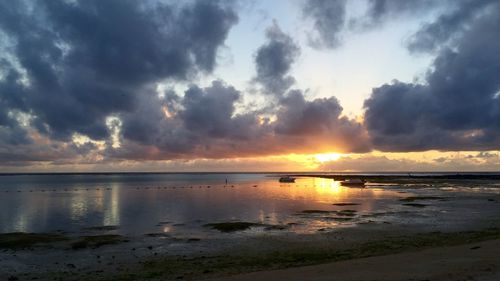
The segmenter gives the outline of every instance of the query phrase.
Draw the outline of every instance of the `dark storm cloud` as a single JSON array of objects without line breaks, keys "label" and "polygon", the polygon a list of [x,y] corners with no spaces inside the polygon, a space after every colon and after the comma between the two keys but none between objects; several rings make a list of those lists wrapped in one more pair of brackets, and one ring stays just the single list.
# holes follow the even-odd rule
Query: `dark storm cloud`
[{"label": "dark storm cloud", "polygon": [[[126,142],[123,151],[114,151],[110,152],[113,157],[137,157],[142,153],[142,157],[177,158],[184,157],[191,158],[206,155],[208,150],[217,150],[220,157],[237,154],[231,147],[238,142],[256,140],[267,130],[259,125],[256,113],[236,113],[236,104],[240,101],[241,93],[233,87],[217,80],[208,87],[202,88],[193,84],[180,97],[169,90],[162,98],[152,93],[141,100],[136,111],[122,114],[121,118],[123,123],[123,135],[125,139],[133,142]],[[154,151],[156,155],[150,155],[135,151],[149,150]]]},{"label": "dark storm cloud", "polygon": [[11,118],[7,117],[8,118],[7,122],[0,126],[0,146],[5,145],[10,145],[29,144],[33,141],[30,139],[27,131],[17,124],[17,122]]},{"label": "dark storm cloud", "polygon": [[276,134],[292,138],[296,137],[316,139],[320,145],[331,145],[330,149],[342,150],[352,152],[365,152],[370,150],[370,145],[361,124],[355,121],[341,115],[343,110],[335,97],[325,98],[320,98],[309,101],[305,100],[303,93],[297,90],[293,90],[288,93],[288,95],[281,100],[281,106],[277,114],[277,120],[273,123]]},{"label": "dark storm cloud", "polygon": [[106,117],[125,111],[133,111],[139,94],[147,85],[165,79],[185,79],[199,71],[208,72],[213,70],[218,47],[222,45],[230,28],[237,22],[237,16],[231,8],[217,1],[196,1],[176,6],[151,2],[142,4],[137,1],[29,1],[0,1],[0,29],[3,35],[4,60],[17,63],[2,63],[2,74],[7,73],[0,82],[1,122],[5,123],[5,112],[20,110],[32,116],[32,125],[41,132],[57,139],[68,139],[75,131],[95,139],[104,139],[110,135],[105,122]]},{"label": "dark storm cloud", "polygon": [[419,1],[379,0],[369,0],[366,15],[362,18],[351,19],[352,27],[361,27],[361,29],[371,29],[388,21],[404,17],[414,17],[422,14],[425,12],[435,11],[439,15],[431,21],[423,24],[406,42],[408,49],[412,52],[424,52],[435,51],[450,40],[461,37],[460,33],[466,30],[471,22],[481,16],[481,14],[489,9],[494,9],[498,1],[494,0],[462,0],[454,1],[450,0],[440,1],[423,0]]},{"label": "dark storm cloud", "polygon": [[107,149],[108,158],[149,160],[154,159],[168,159],[223,158],[270,155],[287,153],[314,152],[319,148],[339,151],[364,152],[369,150],[369,142],[362,125],[341,115],[342,109],[335,98],[306,100],[301,91],[295,90],[290,92],[277,103],[276,120],[264,120],[258,111],[238,112],[237,107],[242,94],[233,87],[221,81],[214,81],[210,86],[203,88],[192,84],[182,96],[178,96],[175,103],[168,105],[166,96],[150,95],[148,99],[143,99],[138,112],[122,114],[124,142],[119,149]]},{"label": "dark storm cloud", "polygon": [[182,102],[183,109],[179,111],[179,116],[188,131],[195,132],[201,137],[240,139],[248,139],[258,137],[258,122],[255,113],[250,112],[238,114],[235,113],[235,105],[240,99],[241,93],[232,86],[226,84],[221,81],[213,81],[211,86],[202,89],[193,84],[185,93]]},{"label": "dark storm cloud", "polygon": [[266,30],[266,36],[267,40],[265,44],[258,49],[255,57],[255,61],[257,74],[255,81],[259,82],[264,88],[264,93],[271,95],[279,96],[283,95],[288,88],[296,81],[292,76],[288,75],[291,69],[292,64],[295,62],[300,52],[299,46],[296,44],[290,36],[282,32],[275,22],[274,25]]},{"label": "dark storm cloud", "polygon": [[231,86],[226,87],[219,82],[214,82],[212,86],[204,90],[194,85],[189,88],[185,93],[182,104],[185,109],[180,112],[180,116],[184,123],[186,129],[193,131],[201,132],[209,136],[218,137],[226,136],[231,127],[231,118],[234,111],[234,102],[238,100],[240,96],[239,92]]},{"label": "dark storm cloud", "polygon": [[382,23],[385,21],[399,17],[403,15],[408,15],[408,13],[418,13],[435,7],[439,4],[438,1],[426,0],[413,1],[389,0],[368,0],[368,5],[365,17],[367,18],[366,24],[374,25]]},{"label": "dark storm cloud", "polygon": [[366,1],[366,12],[361,16],[350,16],[347,12],[347,5],[350,1],[340,0],[305,0],[302,9],[304,17],[312,21],[315,35],[309,35],[310,45],[315,48],[335,48],[341,45],[342,41],[342,34],[346,32],[355,32],[371,30],[388,21],[399,18],[418,15],[424,12],[436,8],[444,2],[425,0],[418,1],[384,0],[370,0]]},{"label": "dark storm cloud", "polygon": [[317,33],[317,37],[309,37],[311,45],[318,48],[323,47],[332,48],[337,47],[340,43],[340,33],[344,27],[346,18],[346,0],[307,0],[304,4],[303,9],[303,13],[306,18],[310,18],[313,22],[314,28]]},{"label": "dark storm cloud", "polygon": [[34,145],[30,143],[18,143],[15,145],[5,146],[5,144],[0,144],[0,159],[2,159],[0,166],[5,165],[5,166],[12,165],[21,166],[41,162],[48,162],[55,163],[56,161],[69,162],[84,161],[95,162],[96,152],[95,154],[96,145],[89,142],[77,145],[54,141],[50,142],[46,139],[38,139],[39,142]]},{"label": "dark storm cloud", "polygon": [[[485,12],[489,9],[493,9],[497,8],[498,0],[463,0],[459,1],[450,1],[446,12],[438,17],[435,21],[425,24],[412,36],[408,42],[408,47],[410,51],[417,52],[434,51],[449,40],[457,36],[457,34],[466,30],[471,21],[475,20],[481,13]],[[421,1],[396,1],[394,2],[413,3],[418,3]]]},{"label": "dark storm cloud", "polygon": [[71,48],[68,60],[78,65],[85,65],[111,81],[116,80],[121,83],[127,82],[148,81],[160,78],[176,76],[183,78],[195,67],[205,71],[212,71],[215,64],[216,50],[224,41],[230,28],[238,19],[233,11],[219,6],[218,1],[198,1],[178,9],[165,5],[159,5],[152,7],[142,6],[136,1],[82,1],[76,6],[61,2],[48,1],[48,15]]},{"label": "dark storm cloud", "polygon": [[[22,97],[16,94],[23,92],[15,85],[15,81],[19,78],[19,74],[11,69],[11,64],[5,61],[0,60],[0,68],[5,73],[1,73],[4,75],[3,81],[0,80],[0,145],[13,145],[30,143],[31,141],[26,130],[21,127],[16,117],[18,111],[9,110],[10,107],[23,109],[23,101]],[[4,96],[2,93],[11,93]]]},{"label": "dark storm cloud", "polygon": [[451,47],[443,47],[434,61],[432,69],[427,75],[426,84],[409,84],[394,82],[374,89],[370,98],[365,101],[365,122],[376,148],[389,151],[425,150],[430,149],[453,150],[477,150],[500,149],[500,72],[500,34],[497,29],[500,24],[500,4],[496,3],[479,17],[472,21],[468,29],[463,31],[462,36],[454,41]]},{"label": "dark storm cloud", "polygon": [[342,111],[342,107],[339,105],[338,100],[334,97],[320,99],[316,99],[312,101],[306,101],[301,91],[295,90],[290,92],[286,97],[281,100],[281,104],[282,106],[278,112],[277,119],[276,131],[281,134],[290,135],[304,135],[321,133],[325,131],[330,131],[331,127],[336,125],[336,123]]}]

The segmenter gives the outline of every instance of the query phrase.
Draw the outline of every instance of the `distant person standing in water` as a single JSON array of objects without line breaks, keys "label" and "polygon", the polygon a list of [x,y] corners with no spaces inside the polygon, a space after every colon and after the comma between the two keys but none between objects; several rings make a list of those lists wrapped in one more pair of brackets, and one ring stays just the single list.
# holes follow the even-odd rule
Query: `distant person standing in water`
[{"label": "distant person standing in water", "polygon": [[225,183],[227,186],[228,182],[227,177],[225,180]]}]

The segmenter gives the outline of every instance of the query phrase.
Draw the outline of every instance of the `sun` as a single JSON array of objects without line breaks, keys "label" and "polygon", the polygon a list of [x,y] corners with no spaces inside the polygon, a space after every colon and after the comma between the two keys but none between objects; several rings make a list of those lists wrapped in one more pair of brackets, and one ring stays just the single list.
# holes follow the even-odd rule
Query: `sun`
[{"label": "sun", "polygon": [[317,161],[322,163],[331,161],[335,161],[338,160],[341,156],[341,154],[337,153],[323,153],[321,154],[315,154],[314,157]]}]

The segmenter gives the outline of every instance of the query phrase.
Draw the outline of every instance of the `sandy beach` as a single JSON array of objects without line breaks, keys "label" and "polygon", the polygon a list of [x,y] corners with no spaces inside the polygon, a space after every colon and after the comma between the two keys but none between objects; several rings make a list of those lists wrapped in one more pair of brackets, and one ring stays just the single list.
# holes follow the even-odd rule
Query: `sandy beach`
[{"label": "sandy beach", "polygon": [[311,266],[300,267],[281,270],[265,271],[214,279],[222,281],[249,281],[253,280],[268,281],[276,280],[299,281],[307,280],[312,281],[370,281],[374,280],[381,281],[404,281],[422,280],[445,281],[471,280],[484,281],[500,281],[500,239],[482,242],[450,247],[441,247],[406,253],[357,259]]}]

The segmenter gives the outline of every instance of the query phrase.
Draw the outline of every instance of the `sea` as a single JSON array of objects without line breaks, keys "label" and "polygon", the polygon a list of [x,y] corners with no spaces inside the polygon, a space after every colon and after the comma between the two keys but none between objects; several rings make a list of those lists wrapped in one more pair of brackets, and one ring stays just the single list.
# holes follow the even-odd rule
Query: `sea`
[{"label": "sea", "polygon": [[[497,221],[500,210],[500,187],[496,180],[466,181],[434,180],[426,182],[369,182],[365,188],[345,187],[333,179],[314,177],[298,177],[295,183],[279,183],[280,174],[250,173],[97,173],[89,174],[0,174],[0,233],[21,232],[59,232],[81,234],[104,228],[116,233],[130,236],[157,233],[167,233],[173,235],[187,235],[210,236],[216,231],[207,226],[215,223],[232,222],[249,222],[262,226],[250,229],[247,233],[252,234],[273,231],[304,234],[369,224],[390,224],[413,225],[436,229],[445,225],[448,229],[474,223],[486,224]],[[418,197],[413,201],[407,198]]]}]

